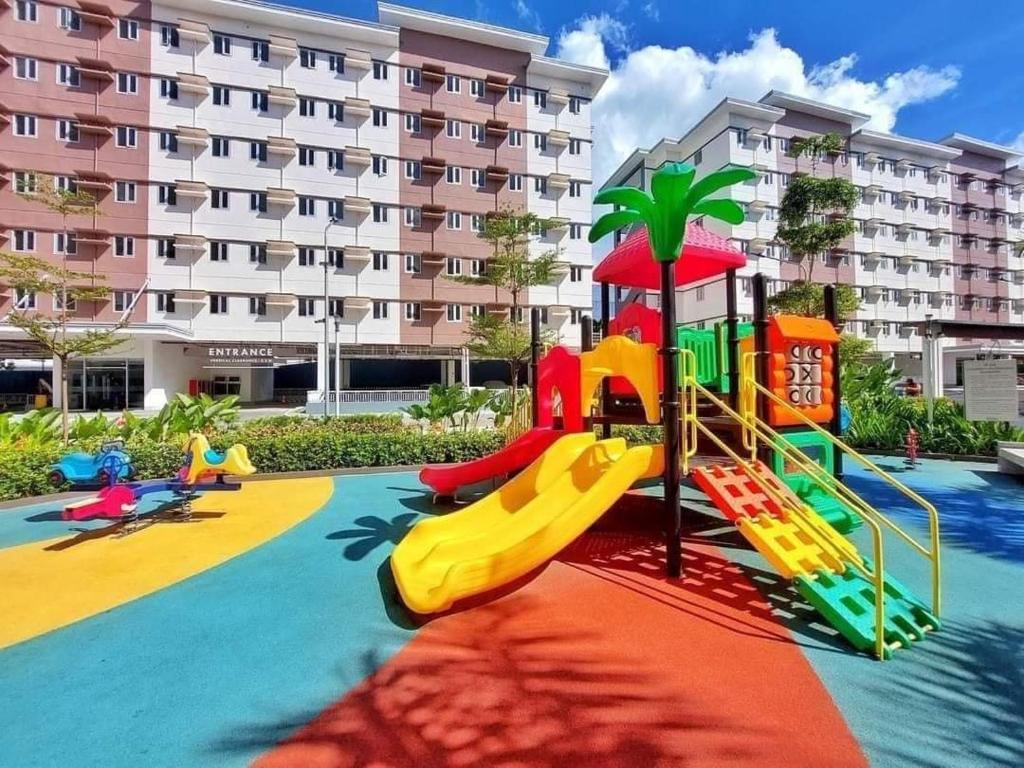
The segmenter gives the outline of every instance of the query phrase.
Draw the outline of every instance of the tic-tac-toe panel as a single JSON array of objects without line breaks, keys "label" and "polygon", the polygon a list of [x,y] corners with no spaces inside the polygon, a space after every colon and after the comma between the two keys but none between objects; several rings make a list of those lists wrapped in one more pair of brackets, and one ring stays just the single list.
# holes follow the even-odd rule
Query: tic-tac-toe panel
[{"label": "tic-tac-toe panel", "polygon": [[[769,385],[776,395],[801,412],[805,417],[822,424],[829,422],[833,415],[834,392],[834,350],[839,338],[831,324],[821,319],[781,315],[771,318],[768,332],[769,372]],[[769,420],[775,426],[797,425],[802,422],[793,414],[776,403],[769,406]]]}]

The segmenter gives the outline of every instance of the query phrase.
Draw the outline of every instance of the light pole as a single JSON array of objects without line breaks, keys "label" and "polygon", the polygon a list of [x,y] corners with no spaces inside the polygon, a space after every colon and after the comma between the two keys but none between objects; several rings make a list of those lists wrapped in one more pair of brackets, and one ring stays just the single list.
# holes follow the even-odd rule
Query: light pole
[{"label": "light pole", "polygon": [[337,218],[331,217],[324,229],[323,241],[324,245],[324,255],[322,263],[324,272],[324,308],[323,371],[322,389],[324,406],[323,419],[328,419],[328,403],[330,359],[329,325],[327,321],[330,313],[329,272],[330,264],[328,244],[328,233],[330,228],[339,222]]},{"label": "light pole", "polygon": [[335,342],[335,355],[334,362],[335,380],[334,384],[335,400],[335,416],[340,416],[341,367],[342,368],[340,356],[340,333],[341,319],[340,315],[336,314],[333,317],[334,322]]}]

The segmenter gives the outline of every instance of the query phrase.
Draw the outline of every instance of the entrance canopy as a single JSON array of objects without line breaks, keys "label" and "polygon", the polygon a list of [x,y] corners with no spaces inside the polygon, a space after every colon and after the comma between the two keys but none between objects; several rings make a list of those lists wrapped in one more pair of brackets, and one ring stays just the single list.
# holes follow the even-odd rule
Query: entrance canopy
[{"label": "entrance canopy", "polygon": [[[675,286],[679,287],[722,274],[730,269],[743,267],[746,263],[746,256],[732,245],[727,239],[714,234],[694,223],[688,223],[681,256],[675,264]],[[649,244],[647,230],[644,226],[632,232],[594,269],[593,280],[619,286],[651,290],[658,290],[660,286],[660,264],[654,260]]]}]

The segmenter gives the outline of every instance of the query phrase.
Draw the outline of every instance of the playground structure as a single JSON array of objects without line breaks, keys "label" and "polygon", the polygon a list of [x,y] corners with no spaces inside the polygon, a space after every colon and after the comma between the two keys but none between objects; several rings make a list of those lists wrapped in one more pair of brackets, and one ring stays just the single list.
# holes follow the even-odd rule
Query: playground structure
[{"label": "playground structure", "polygon": [[185,446],[182,466],[176,477],[136,482],[123,482],[127,476],[120,463],[129,460],[123,452],[105,456],[104,473],[107,483],[96,495],[74,501],[65,506],[62,515],[63,520],[78,521],[97,519],[113,520],[124,524],[126,532],[133,530],[139,521],[137,510],[139,500],[148,494],[171,492],[178,503],[177,519],[190,519],[193,499],[202,491],[225,491],[238,490],[239,484],[225,481],[225,475],[243,476],[255,473],[255,469],[249,460],[247,450],[243,445],[232,446],[222,454],[212,450],[206,437],[200,434],[193,434]]},{"label": "playground structure", "polygon": [[[834,290],[826,290],[827,319],[767,315],[767,283],[763,275],[754,276],[754,322],[742,327],[736,313],[736,268],[745,260],[724,241],[690,225],[682,260],[661,263],[662,311],[629,303],[612,318],[609,306],[609,279],[630,287],[651,288],[650,252],[640,248],[647,238],[635,232],[594,271],[601,284],[606,335],[593,350],[586,324],[581,354],[557,347],[540,359],[538,335],[534,334],[534,429],[494,455],[462,466],[424,468],[421,479],[440,493],[452,493],[461,485],[523,472],[481,500],[452,514],[420,522],[394,550],[391,569],[406,605],[420,613],[446,610],[459,600],[506,585],[547,561],[601,517],[636,481],[662,476],[665,501],[666,570],[670,579],[681,576],[680,476],[687,474],[759,553],[856,648],[886,659],[939,627],[941,573],[937,511],[931,504],[841,441],[839,354]],[[841,482],[844,458],[869,469],[923,510],[929,526],[929,543],[921,543]],[[727,320],[711,330],[675,328],[673,287],[725,272],[729,296]],[[885,572],[885,534],[892,534],[928,562],[932,597],[927,605]],[[610,435],[614,424],[661,424],[665,445],[630,448]],[[863,525],[871,539],[871,557],[865,557],[845,535]],[[592,423],[600,426],[603,440],[591,434]]]}]

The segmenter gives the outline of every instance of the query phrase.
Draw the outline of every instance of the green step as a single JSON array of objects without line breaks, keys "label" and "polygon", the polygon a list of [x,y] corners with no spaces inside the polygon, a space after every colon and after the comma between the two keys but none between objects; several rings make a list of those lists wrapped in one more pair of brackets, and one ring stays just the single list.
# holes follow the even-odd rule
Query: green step
[{"label": "green step", "polygon": [[863,525],[861,518],[850,511],[848,507],[839,500],[815,487],[813,490],[794,490],[799,497],[810,506],[838,532],[847,535],[857,528]]},{"label": "green step", "polygon": [[[796,586],[801,595],[817,610],[858,650],[875,653],[874,585],[857,570],[851,567],[841,574],[820,570],[815,572],[815,578],[802,575],[795,577]],[[891,658],[894,643],[898,642],[905,648],[909,648],[912,642],[922,639],[927,631],[939,629],[940,623],[927,607],[904,586],[889,576],[885,576],[884,658]]]}]

